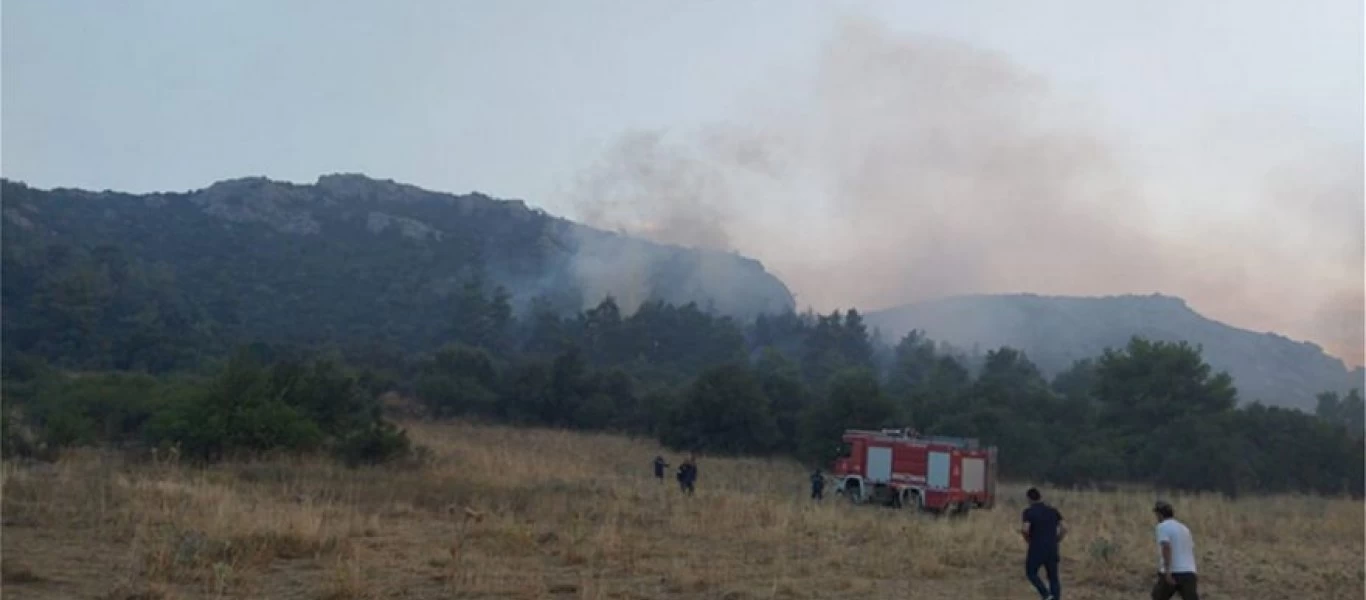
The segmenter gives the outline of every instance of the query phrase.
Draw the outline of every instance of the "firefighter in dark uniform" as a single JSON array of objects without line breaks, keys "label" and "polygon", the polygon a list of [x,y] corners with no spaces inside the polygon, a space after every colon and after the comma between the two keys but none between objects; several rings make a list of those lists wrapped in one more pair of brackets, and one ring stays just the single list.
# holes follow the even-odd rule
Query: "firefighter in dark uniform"
[{"label": "firefighter in dark uniform", "polygon": [[825,484],[825,478],[818,467],[812,473],[810,477],[811,489],[811,498],[818,501],[823,498],[823,491]]},{"label": "firefighter in dark uniform", "polygon": [[697,476],[697,468],[695,462],[695,457],[691,456],[681,464],[677,472],[677,477],[681,490],[688,495],[693,495],[695,483]]},{"label": "firefighter in dark uniform", "polygon": [[653,462],[654,477],[662,483],[668,464],[663,457],[657,455]]}]

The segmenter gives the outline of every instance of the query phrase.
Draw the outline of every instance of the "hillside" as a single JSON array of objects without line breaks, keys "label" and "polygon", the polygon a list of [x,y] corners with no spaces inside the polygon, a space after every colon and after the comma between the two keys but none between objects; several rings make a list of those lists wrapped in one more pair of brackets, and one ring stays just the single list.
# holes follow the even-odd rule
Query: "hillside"
[{"label": "hillside", "polygon": [[[646,300],[697,304],[704,309],[744,320],[757,314],[789,312],[795,301],[786,286],[756,261],[739,256],[656,244],[579,225],[512,201],[477,194],[451,195],[357,175],[326,175],[310,186],[252,178],[219,182],[199,191],[139,195],[66,189],[41,190],[3,180],[3,341],[5,350],[36,354],[72,368],[169,370],[193,366],[236,345],[261,342],[424,351],[453,340],[499,345],[488,332],[537,307],[570,316],[612,294],[626,313]],[[1230,327],[1199,315],[1178,299],[1163,296],[1082,298],[1013,295],[950,297],[867,314],[867,321],[891,343],[913,327],[956,347],[986,351],[1004,345],[1020,348],[1049,375],[1138,335],[1157,340],[1185,340],[1203,346],[1207,361],[1234,377],[1243,399],[1313,410],[1316,393],[1360,386],[1363,370],[1349,371],[1314,345]],[[797,352],[791,335],[787,342],[765,341]],[[705,328],[673,324],[699,335]],[[642,352],[617,352],[624,361]]]},{"label": "hillside", "polygon": [[961,296],[927,301],[866,314],[866,321],[893,340],[913,329],[959,348],[984,351],[1004,345],[1021,349],[1046,373],[1055,374],[1081,359],[1094,357],[1108,347],[1121,348],[1134,335],[1165,341],[1183,340],[1203,347],[1204,358],[1217,370],[1226,370],[1233,377],[1244,402],[1258,400],[1271,404],[1313,410],[1316,394],[1328,390],[1344,391],[1361,386],[1364,372],[1360,367],[1352,371],[1311,343],[1297,342],[1273,333],[1258,333],[1233,327],[1207,318],[1192,310],[1182,299],[1165,296],[1058,297],[1022,294]]},{"label": "hillside", "polygon": [[[648,299],[680,305],[693,301],[705,309],[741,318],[793,308],[793,297],[785,285],[755,261],[735,255],[665,246],[585,227],[514,202],[479,194],[451,195],[357,175],[328,175],[307,186],[254,178],[223,181],[197,191],[140,195],[67,189],[40,190],[12,181],[3,181],[4,324],[7,349],[47,344],[47,356],[79,354],[84,332],[126,325],[126,337],[189,338],[183,352],[198,352],[207,346],[260,341],[302,343],[392,342],[422,349],[448,339],[452,314],[461,311],[468,284],[491,290],[502,285],[510,311],[521,312],[534,303],[570,314],[613,295],[625,311]],[[111,324],[100,320],[111,301],[136,305],[137,323]]]}]

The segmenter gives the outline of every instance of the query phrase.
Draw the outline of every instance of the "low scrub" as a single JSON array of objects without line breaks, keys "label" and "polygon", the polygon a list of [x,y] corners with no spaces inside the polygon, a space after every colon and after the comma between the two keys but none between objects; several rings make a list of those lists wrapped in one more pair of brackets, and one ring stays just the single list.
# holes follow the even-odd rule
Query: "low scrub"
[{"label": "low scrub", "polygon": [[159,378],[137,373],[112,373],[80,376],[53,371],[39,374],[20,401],[25,412],[14,415],[8,408],[4,416],[6,456],[22,456],[69,447],[101,445],[150,446],[161,454],[201,463],[272,454],[305,454],[327,451],[351,465],[372,464],[408,457],[413,449],[405,432],[383,419],[379,402],[336,362],[320,358],[310,362],[283,360],[267,365],[245,352],[238,354],[210,377]]}]

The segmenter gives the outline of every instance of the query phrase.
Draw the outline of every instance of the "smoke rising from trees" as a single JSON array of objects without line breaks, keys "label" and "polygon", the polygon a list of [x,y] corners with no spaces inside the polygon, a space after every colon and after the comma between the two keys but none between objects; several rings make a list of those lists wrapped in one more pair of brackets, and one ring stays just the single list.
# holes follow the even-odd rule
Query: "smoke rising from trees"
[{"label": "smoke rising from trees", "polygon": [[[1314,340],[1354,365],[1363,360],[1362,147],[1334,147],[1321,140],[1299,139],[1299,153],[1286,153],[1276,170],[1264,172],[1212,141],[1182,173],[1157,171],[1136,160],[1145,150],[1043,78],[1001,56],[946,39],[894,34],[866,22],[844,22],[809,72],[755,75],[762,87],[732,119],[684,132],[630,131],[584,172],[570,196],[578,217],[590,224],[669,243],[733,251],[758,258],[794,289],[800,306],[881,308],[944,295],[1024,291],[1051,294],[1167,293],[1186,297],[1197,310],[1234,325]],[[1243,208],[1174,219],[1170,208],[1188,199]]]}]

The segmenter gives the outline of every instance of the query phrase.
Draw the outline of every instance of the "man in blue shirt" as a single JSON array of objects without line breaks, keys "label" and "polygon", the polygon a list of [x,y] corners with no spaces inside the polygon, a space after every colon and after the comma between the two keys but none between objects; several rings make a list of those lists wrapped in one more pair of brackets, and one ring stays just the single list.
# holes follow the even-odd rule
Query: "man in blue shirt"
[{"label": "man in blue shirt", "polygon": [[[1061,513],[1055,508],[1044,503],[1038,490],[1031,487],[1026,493],[1031,505],[1023,511],[1021,533],[1028,546],[1026,561],[1026,576],[1044,600],[1060,600],[1060,583],[1058,573],[1059,553],[1058,544],[1066,536],[1066,530]],[[1038,572],[1040,567],[1045,569],[1048,579],[1048,587],[1039,579]]]}]

